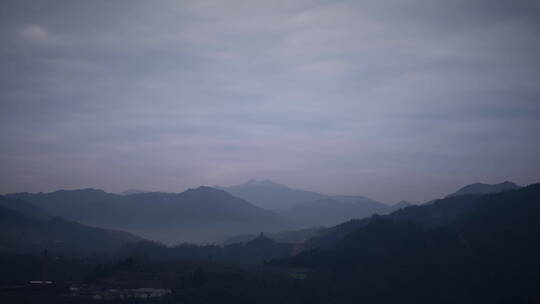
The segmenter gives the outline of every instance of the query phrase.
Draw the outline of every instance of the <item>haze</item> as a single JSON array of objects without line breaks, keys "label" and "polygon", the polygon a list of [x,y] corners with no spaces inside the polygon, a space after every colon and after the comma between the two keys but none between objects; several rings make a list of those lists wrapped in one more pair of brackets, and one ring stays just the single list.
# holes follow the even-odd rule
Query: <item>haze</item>
[{"label": "haze", "polygon": [[508,179],[523,185],[538,181],[540,170],[540,7],[537,1],[187,1],[3,1],[0,5],[0,192],[43,191],[93,187],[115,192],[132,188],[178,192],[193,186],[238,184],[252,178],[269,179],[297,188],[332,194],[360,194],[386,202],[430,200],[473,182],[497,183]]}]

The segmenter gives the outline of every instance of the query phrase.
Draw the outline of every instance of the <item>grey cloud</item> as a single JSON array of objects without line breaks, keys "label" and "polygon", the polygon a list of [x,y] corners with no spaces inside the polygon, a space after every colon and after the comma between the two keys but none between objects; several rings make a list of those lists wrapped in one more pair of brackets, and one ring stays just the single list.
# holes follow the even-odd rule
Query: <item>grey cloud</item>
[{"label": "grey cloud", "polygon": [[361,194],[387,201],[432,199],[469,182],[497,182],[508,179],[524,184],[538,181],[540,146],[534,135],[540,131],[540,60],[540,13],[539,1],[308,1],[22,1],[2,1],[0,13],[0,63],[3,68],[0,74],[0,159],[2,192],[52,190],[60,188],[92,186],[117,191],[135,187],[160,190],[177,191],[201,184],[232,184],[251,178],[269,178],[298,187],[332,193]]}]

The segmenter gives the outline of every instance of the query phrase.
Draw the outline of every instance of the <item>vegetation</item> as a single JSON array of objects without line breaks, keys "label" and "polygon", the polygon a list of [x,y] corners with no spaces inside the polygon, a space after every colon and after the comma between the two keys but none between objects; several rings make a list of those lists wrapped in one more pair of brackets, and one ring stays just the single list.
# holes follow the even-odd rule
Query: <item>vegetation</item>
[{"label": "vegetation", "polygon": [[[469,201],[469,209],[458,205],[459,210],[469,210],[455,217],[450,223],[433,228],[408,221],[402,221],[397,214],[386,217],[376,217],[366,221],[364,226],[349,234],[330,248],[309,250],[289,259],[274,261],[273,265],[309,268],[315,270],[315,275],[305,282],[307,288],[312,288],[318,292],[304,294],[312,303],[327,303],[332,300],[342,303],[363,301],[382,303],[398,302],[403,303],[423,302],[448,303],[475,303],[482,302],[501,303],[507,301],[526,303],[540,299],[538,288],[540,281],[540,245],[537,241],[540,236],[540,184],[514,191],[477,197],[463,197],[460,202]],[[432,214],[426,210],[445,210],[451,199],[438,202],[432,206],[417,207],[427,215]]]}]

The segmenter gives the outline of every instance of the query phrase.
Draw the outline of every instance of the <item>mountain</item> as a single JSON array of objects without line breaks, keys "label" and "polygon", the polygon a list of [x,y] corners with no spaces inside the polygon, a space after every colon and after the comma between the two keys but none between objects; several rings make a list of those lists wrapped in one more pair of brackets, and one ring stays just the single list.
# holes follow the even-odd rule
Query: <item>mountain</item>
[{"label": "mountain", "polygon": [[139,237],[125,232],[90,227],[71,221],[57,217],[46,219],[40,219],[33,217],[24,215],[16,210],[0,207],[0,252],[4,254],[7,252],[33,252],[45,249],[70,253],[102,253],[111,252],[131,242],[137,242],[143,239]]},{"label": "mountain", "polygon": [[403,208],[413,205],[407,201],[403,200],[395,204],[390,206],[390,212],[393,212]]},{"label": "mountain", "polygon": [[362,218],[370,216],[376,213],[383,214],[387,213],[390,209],[388,205],[369,200],[365,200],[355,201],[349,198],[339,201],[339,197],[322,199],[301,203],[279,212],[284,216],[294,221],[300,227],[323,226],[332,226],[345,221],[355,218]]},{"label": "mountain", "polygon": [[[457,196],[452,196],[438,200],[434,200],[431,204],[415,205],[411,205],[397,210],[383,217],[402,222],[411,222],[429,228],[434,228],[446,225],[472,212],[476,207],[478,202],[482,196],[478,195],[461,195]],[[332,246],[348,234],[367,225],[373,220],[381,218],[380,216],[373,216],[368,218],[351,220],[322,231],[320,234],[306,241],[305,248],[326,248]]]},{"label": "mountain", "polygon": [[51,217],[47,212],[42,209],[37,207],[31,203],[18,199],[12,199],[5,196],[0,195],[0,207],[7,208],[18,212],[26,216],[33,218],[42,219],[47,219]]},{"label": "mountain", "polygon": [[448,195],[447,197],[462,195],[483,194],[495,193],[504,191],[515,190],[520,188],[520,186],[512,182],[507,181],[497,184],[492,184],[474,183],[463,187],[453,193]]},{"label": "mountain", "polygon": [[139,194],[149,192],[149,191],[142,190],[138,189],[129,189],[125,191],[118,193],[121,195],[126,195]]},{"label": "mountain", "polygon": [[330,225],[334,225],[347,220],[355,218],[361,218],[372,215],[376,213],[385,214],[394,210],[387,205],[362,196],[327,195],[309,191],[292,189],[284,185],[267,180],[259,181],[251,180],[243,184],[230,187],[224,187],[220,188],[230,193],[235,196],[245,199],[260,207],[275,211],[295,224],[296,229],[315,226]]},{"label": "mountain", "polygon": [[52,214],[71,219],[85,224],[129,231],[148,238],[168,243],[193,242],[217,242],[231,235],[243,233],[257,233],[263,231],[274,231],[289,228],[288,223],[277,215],[269,211],[261,209],[242,199],[235,197],[224,191],[208,187],[201,187],[180,193],[169,193],[151,192],[127,195],[110,194],[100,190],[86,189],[33,194],[27,193],[18,193],[7,196],[28,201]]},{"label": "mountain", "polygon": [[38,207],[55,216],[59,216],[87,224],[93,224],[92,218],[100,214],[110,206],[109,203],[115,199],[116,195],[107,193],[101,190],[91,189],[79,189],[77,190],[60,190],[48,193],[27,193],[27,192],[11,194],[7,194],[4,196],[14,199],[18,199],[29,202]]},{"label": "mountain", "polygon": [[321,199],[325,198],[327,196],[315,192],[292,189],[284,185],[273,182],[269,180],[265,180],[259,181],[255,180],[251,180],[243,184],[227,187],[216,187],[226,191],[233,195],[244,199],[262,208],[270,210],[276,210],[289,208],[299,203]]},{"label": "mountain", "polygon": [[[540,245],[537,241],[540,236],[540,183],[519,189],[480,196],[476,195],[455,197],[438,201],[431,206],[408,207],[399,211],[408,214],[412,209],[419,217],[413,216],[406,220],[395,216],[376,216],[350,232],[326,250],[315,249],[302,252],[295,257],[273,261],[270,265],[304,270],[312,279],[304,281],[303,290],[317,290],[317,293],[301,293],[305,303],[356,303],[360,302],[395,303],[476,303],[480,302],[515,303],[537,302],[540,297],[538,289],[540,268]],[[458,203],[460,211],[446,212],[452,209],[447,204]],[[445,219],[439,223],[432,218],[440,215]],[[421,218],[424,225],[414,221]]]}]

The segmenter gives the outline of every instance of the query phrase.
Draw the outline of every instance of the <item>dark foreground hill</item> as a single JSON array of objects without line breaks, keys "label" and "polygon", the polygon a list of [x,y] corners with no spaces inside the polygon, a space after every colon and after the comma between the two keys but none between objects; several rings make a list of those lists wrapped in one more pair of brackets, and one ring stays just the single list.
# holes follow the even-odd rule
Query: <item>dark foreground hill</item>
[{"label": "dark foreground hill", "polygon": [[[292,258],[273,262],[274,265],[309,269],[314,274],[306,281],[305,290],[314,290],[314,293],[303,293],[304,301],[312,303],[356,303],[360,302],[393,303],[535,303],[540,300],[540,242],[540,183],[517,190],[482,196],[465,196],[463,200],[456,201],[457,197],[439,201],[432,206],[422,206],[412,212],[410,206],[397,214],[371,218],[326,249],[315,249],[304,252]],[[459,205],[455,210],[445,205],[452,203]]]},{"label": "dark foreground hill", "polygon": [[[439,227],[444,226],[458,219],[471,213],[478,205],[481,195],[459,195],[457,196],[450,196],[443,199],[433,200],[430,204],[418,205],[412,205],[401,208],[384,217],[397,221],[414,223],[429,228]],[[354,219],[324,230],[319,231],[319,235],[310,239],[306,242],[306,248],[316,248],[320,247],[325,248],[331,246],[350,233],[365,226],[375,219],[379,219],[379,216],[374,216],[361,219]]]},{"label": "dark foreground hill", "polygon": [[294,248],[294,244],[283,243],[279,243],[261,234],[253,239],[242,243],[234,243],[221,246],[215,245],[204,245],[182,244],[171,247],[166,246],[153,242],[146,241],[128,244],[120,249],[117,253],[119,257],[123,258],[134,257],[151,259],[155,261],[178,261],[182,260],[195,261],[217,262],[241,265],[256,265],[277,258],[283,258],[291,256]]},{"label": "dark foreground hill", "polygon": [[100,190],[88,189],[67,191],[63,190],[49,193],[20,193],[8,195],[11,197],[24,200],[29,202],[53,215],[57,215],[86,224],[109,228],[125,230],[156,240],[168,243],[219,241],[231,235],[243,233],[258,233],[262,231],[270,231],[283,230],[289,228],[288,223],[277,215],[257,207],[242,199],[235,197],[224,191],[208,187],[200,187],[180,193],[169,193],[151,192],[126,195],[111,194]]}]

